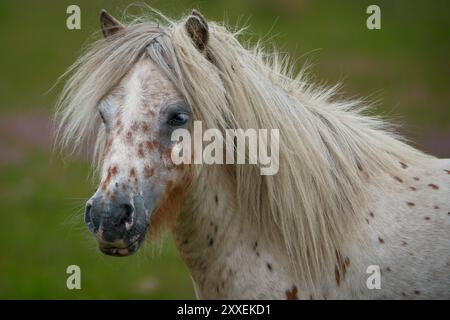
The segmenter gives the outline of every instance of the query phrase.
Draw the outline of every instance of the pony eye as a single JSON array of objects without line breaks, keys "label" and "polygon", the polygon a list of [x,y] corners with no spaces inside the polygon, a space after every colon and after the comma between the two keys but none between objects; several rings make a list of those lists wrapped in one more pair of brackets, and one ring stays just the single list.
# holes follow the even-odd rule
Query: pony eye
[{"label": "pony eye", "polygon": [[99,113],[103,123],[106,124],[105,118],[101,111]]},{"label": "pony eye", "polygon": [[172,126],[180,126],[184,125],[188,122],[189,118],[189,115],[185,113],[175,113],[169,117],[168,124]]}]

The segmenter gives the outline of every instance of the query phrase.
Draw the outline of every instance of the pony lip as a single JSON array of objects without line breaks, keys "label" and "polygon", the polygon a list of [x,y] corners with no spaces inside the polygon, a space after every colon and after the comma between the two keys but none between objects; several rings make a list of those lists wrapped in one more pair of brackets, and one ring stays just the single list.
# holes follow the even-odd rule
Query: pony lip
[{"label": "pony lip", "polygon": [[131,255],[137,251],[143,242],[145,236],[138,236],[138,238],[126,247],[122,248],[118,247],[110,246],[105,245],[100,243],[99,246],[100,251],[105,254],[108,255],[112,256],[123,257]]}]

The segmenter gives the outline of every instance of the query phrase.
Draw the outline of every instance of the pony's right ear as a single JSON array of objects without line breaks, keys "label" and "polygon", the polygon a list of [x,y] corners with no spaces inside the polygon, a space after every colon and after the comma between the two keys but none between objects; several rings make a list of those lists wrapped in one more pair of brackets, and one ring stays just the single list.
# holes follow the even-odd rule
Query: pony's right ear
[{"label": "pony's right ear", "polygon": [[187,19],[185,26],[187,32],[198,50],[203,51],[206,47],[209,37],[209,30],[208,25],[204,17],[197,11],[193,10],[189,17]]},{"label": "pony's right ear", "polygon": [[100,13],[100,18],[99,16],[101,30],[105,38],[106,38],[112,35],[125,28],[123,24],[122,24],[115,18],[106,11],[106,10],[102,9]]}]

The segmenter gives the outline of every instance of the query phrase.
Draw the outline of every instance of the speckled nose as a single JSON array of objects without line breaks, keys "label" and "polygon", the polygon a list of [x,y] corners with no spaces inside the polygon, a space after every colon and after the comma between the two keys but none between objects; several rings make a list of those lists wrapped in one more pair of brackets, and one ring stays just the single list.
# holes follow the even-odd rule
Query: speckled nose
[{"label": "speckled nose", "polygon": [[105,201],[102,196],[97,196],[87,202],[85,210],[85,221],[90,231],[95,234],[98,240],[109,243],[112,243],[124,239],[127,233],[133,225],[135,220],[135,209],[132,203],[125,199],[121,199]]}]

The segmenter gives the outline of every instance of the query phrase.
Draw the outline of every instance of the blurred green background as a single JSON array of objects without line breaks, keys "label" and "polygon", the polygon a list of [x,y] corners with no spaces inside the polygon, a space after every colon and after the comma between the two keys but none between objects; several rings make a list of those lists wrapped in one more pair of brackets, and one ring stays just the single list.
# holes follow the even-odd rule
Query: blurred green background
[{"label": "blurred green background", "polygon": [[[190,278],[169,237],[155,245],[146,245],[136,256],[120,259],[101,255],[82,221],[82,209],[85,201],[96,188],[89,177],[90,170],[87,159],[79,158],[69,162],[51,154],[52,137],[50,119],[58,89],[46,93],[58,77],[76,58],[98,29],[98,12],[104,7],[119,18],[131,1],[1,0],[0,5],[0,206],[1,213],[0,234],[0,298],[126,298],[149,299],[194,298]],[[253,41],[260,35],[297,59],[298,67],[307,62],[313,62],[312,71],[317,81],[332,84],[338,81],[344,82],[344,93],[350,97],[361,96],[380,101],[378,112],[404,124],[402,132],[420,148],[437,156],[450,158],[450,108],[449,73],[450,69],[449,12],[450,6],[447,0],[422,1],[400,0],[394,1],[266,0],[185,1],[160,0],[144,2],[175,18],[197,7],[209,20],[225,20],[232,25],[247,23],[250,27],[247,37]],[[72,264],[80,265],[82,272],[82,290],[67,290],[66,285],[66,267]],[[75,3],[81,7],[82,29],[70,31],[66,27],[66,7]],[[381,7],[382,30],[366,29],[366,7],[374,3]],[[128,13],[139,14],[140,8],[130,7]]]}]

